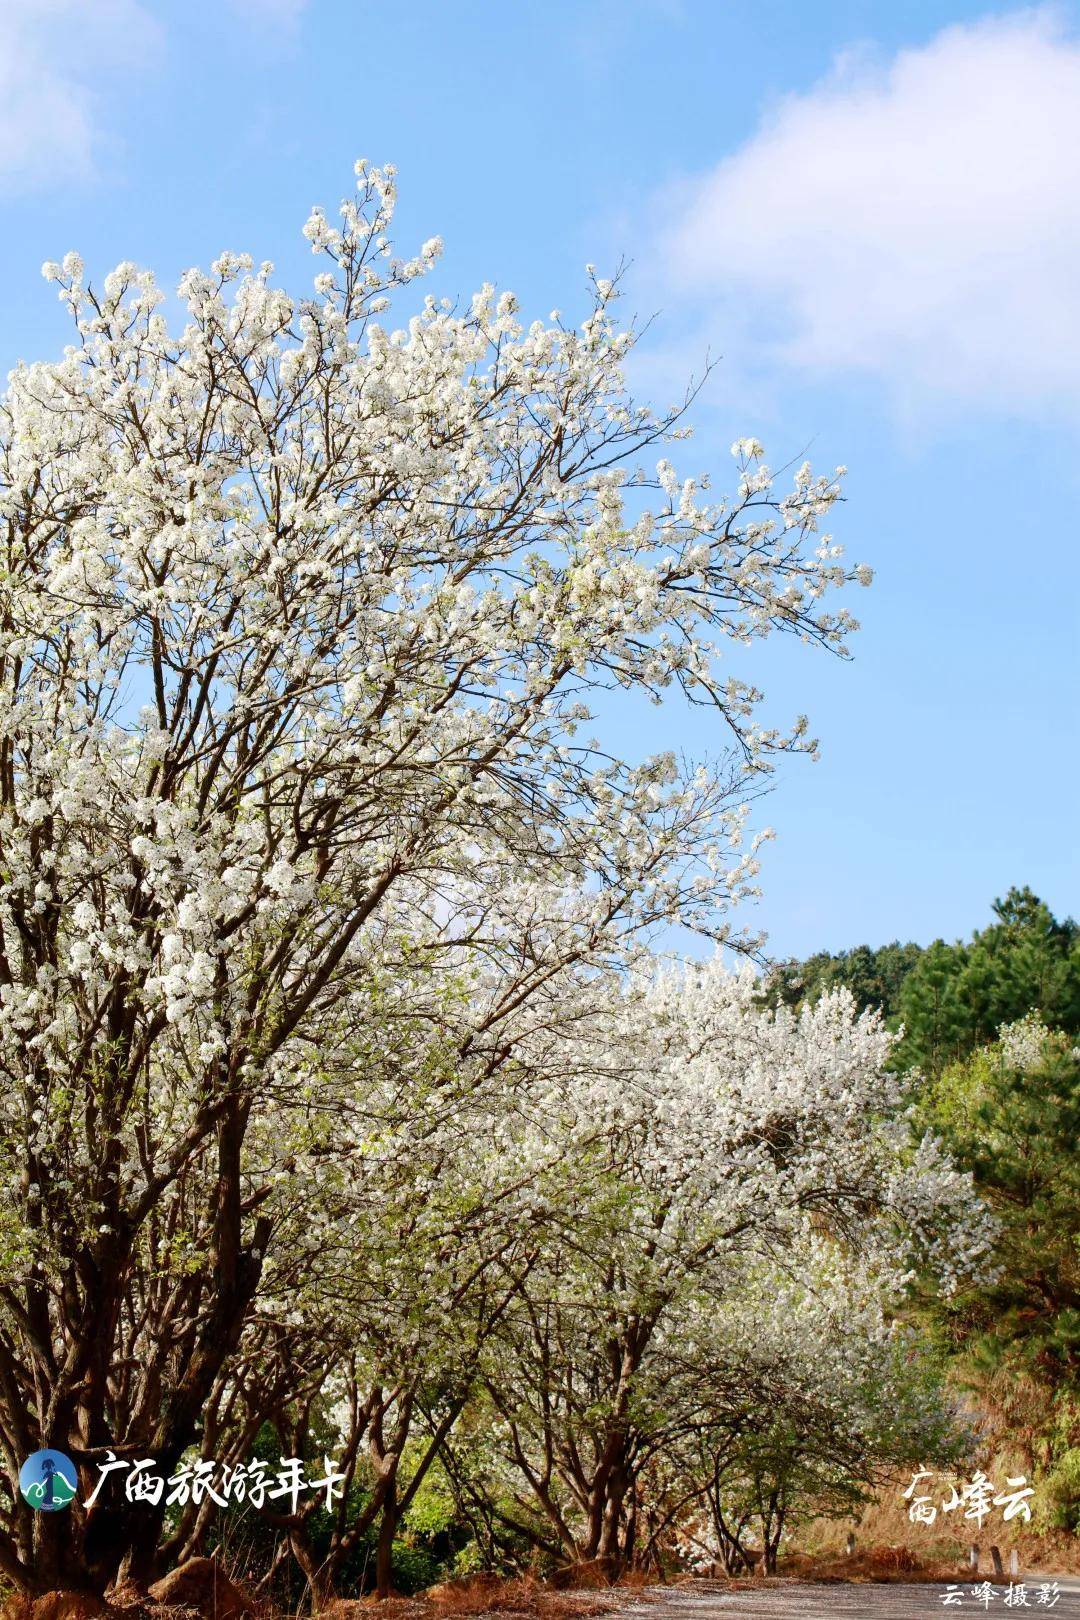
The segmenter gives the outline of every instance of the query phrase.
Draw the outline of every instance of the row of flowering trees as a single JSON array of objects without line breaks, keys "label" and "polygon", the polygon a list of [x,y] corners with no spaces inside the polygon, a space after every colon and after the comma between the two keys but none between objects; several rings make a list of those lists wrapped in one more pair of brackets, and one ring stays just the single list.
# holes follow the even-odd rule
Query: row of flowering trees
[{"label": "row of flowering trees", "polygon": [[[579,325],[522,323],[513,298],[486,287],[463,309],[429,297],[399,330],[384,312],[439,256],[436,240],[410,261],[392,255],[393,172],[363,165],[337,224],[316,210],[304,230],[322,265],[310,297],[295,301],[238,255],[182,278],[183,329],[169,328],[153,278],[125,264],[92,288],[76,255],[49,266],[76,332],[60,362],[18,367],[0,409],[0,1439],[9,1481],[0,1570],[28,1590],[141,1582],[207,1544],[218,1508],[210,1497],[177,1510],[106,1487],[85,1503],[103,1460],[244,1459],[267,1423],[301,1456],[332,1403],[346,1496],[317,1551],[304,1512],[271,1514],[281,1556],[296,1560],[317,1599],[332,1591],[358,1538],[377,1525],[382,1591],[399,1517],[436,1462],[493,1548],[508,1529],[556,1555],[626,1561],[683,1522],[680,1495],[699,1503],[750,1413],[813,1401],[860,1458],[930,1445],[941,1415],[913,1404],[905,1433],[883,1433],[870,1396],[897,1358],[882,1315],[916,1247],[951,1274],[984,1243],[962,1184],[930,1144],[910,1143],[880,1027],[839,997],[800,1017],[757,1009],[751,983],[711,967],[658,976],[647,942],[673,920],[738,948],[726,914],[756,875],[746,809],[780,752],[813,749],[803,720],[784,733],[760,723],[760,695],[727,661],[772,633],[841,651],[854,621],[828,599],[849,581],[868,582],[820,529],[840,486],[801,467],[781,494],[751,440],[737,445],[738,493],[716,501],[657,454],[683,427],[632,403],[620,372],[634,339],[614,321],[615,287],[594,277],[591,311]],[[634,702],[682,693],[711,723],[711,764],[619,759],[588,735],[595,692]],[[21,1458],[44,1445],[71,1455],[85,1487],[69,1512],[32,1513],[13,1487]]]}]

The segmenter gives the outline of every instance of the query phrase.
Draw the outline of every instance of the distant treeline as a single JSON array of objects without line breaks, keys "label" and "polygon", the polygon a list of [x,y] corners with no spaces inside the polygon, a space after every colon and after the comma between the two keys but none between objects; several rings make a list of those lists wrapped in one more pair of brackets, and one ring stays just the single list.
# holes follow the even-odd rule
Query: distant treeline
[{"label": "distant treeline", "polygon": [[915,1314],[948,1356],[952,1379],[976,1395],[985,1426],[987,1457],[998,1447],[1036,1481],[1039,1526],[1080,1532],[1080,1092],[1080,928],[1070,919],[1061,922],[1029,888],[1013,889],[993,906],[994,921],[965,942],[866,946],[779,964],[768,981],[767,1000],[794,1006],[816,1001],[825,990],[846,985],[862,1007],[881,1006],[891,1027],[905,1031],[893,1056],[898,1069],[920,1068],[925,1078],[913,1091],[915,1124],[943,1142],[1000,1224],[991,1265],[985,1278],[946,1297],[928,1274],[915,1289]]},{"label": "distant treeline", "polygon": [[789,960],[777,964],[768,978],[767,1001],[795,1006],[817,999],[825,990],[846,985],[861,1007],[881,1006],[891,1028],[905,1031],[896,1055],[900,1067],[918,1066],[931,1076],[995,1039],[1000,1028],[1035,1011],[1049,1028],[1069,1034],[1080,1034],[1080,928],[1071,918],[1060,921],[1029,888],[1013,888],[993,905],[994,922],[964,941],[937,940],[927,947],[895,941],[877,948],[862,944],[838,953],[818,952],[803,961]]}]

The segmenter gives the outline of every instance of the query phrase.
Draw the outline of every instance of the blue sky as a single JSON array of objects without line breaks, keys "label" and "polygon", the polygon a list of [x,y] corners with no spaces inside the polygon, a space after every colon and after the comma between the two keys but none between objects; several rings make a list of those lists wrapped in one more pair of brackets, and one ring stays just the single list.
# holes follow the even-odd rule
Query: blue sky
[{"label": "blue sky", "polygon": [[[287,285],[307,280],[313,264],[298,231],[313,201],[335,207],[358,155],[398,164],[401,193],[396,235],[403,250],[439,233],[447,243],[437,290],[464,293],[486,278],[516,289],[529,316],[583,307],[585,261],[605,271],[627,258],[626,314],[657,315],[636,364],[636,388],[663,404],[709,352],[719,360],[677,465],[729,481],[731,439],[754,433],[776,466],[807,451],[816,465],[849,465],[848,499],[834,528],[852,556],[875,567],[876,585],[851,603],[863,622],[850,664],[779,646],[755,664],[775,718],[808,711],[823,759],[785,766],[763,814],[779,835],[764,856],[764,898],[748,921],[766,928],[775,954],[969,932],[1011,883],[1030,883],[1059,913],[1080,912],[1075,833],[1078,793],[1076,516],[1080,486],[1080,13],[1070,6],[1024,10],[909,0],[903,7],[820,0],[519,0],[514,4],[345,0],[0,0],[0,360],[56,353],[67,332],[39,265],[76,246],[96,276],[127,257],[152,266],[166,283],[227,247],[274,259]],[[717,745],[702,716],[667,708],[623,729],[627,750],[677,746],[698,757]]]}]

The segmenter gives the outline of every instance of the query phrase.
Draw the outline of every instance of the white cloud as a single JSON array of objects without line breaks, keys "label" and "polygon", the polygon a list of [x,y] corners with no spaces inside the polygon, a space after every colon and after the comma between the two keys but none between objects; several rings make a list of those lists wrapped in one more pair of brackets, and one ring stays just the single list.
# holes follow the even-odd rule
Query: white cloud
[{"label": "white cloud", "polygon": [[0,0],[0,189],[17,191],[87,178],[93,172],[100,147],[105,139],[104,102],[97,81],[118,69],[127,70],[144,63],[158,46],[158,26],[136,0],[67,0]]},{"label": "white cloud", "polygon": [[749,334],[785,366],[875,375],[908,407],[949,399],[1008,413],[1080,408],[1080,45],[1055,11],[1041,9],[949,29],[882,64],[859,54],[841,59],[826,82],[783,102],[745,145],[679,194],[665,239],[666,271],[684,293],[694,289],[712,302],[710,328]]}]

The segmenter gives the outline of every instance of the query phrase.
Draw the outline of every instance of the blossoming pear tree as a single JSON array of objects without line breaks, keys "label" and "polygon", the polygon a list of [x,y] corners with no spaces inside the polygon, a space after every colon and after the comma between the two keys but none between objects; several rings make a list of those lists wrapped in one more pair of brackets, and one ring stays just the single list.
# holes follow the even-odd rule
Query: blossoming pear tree
[{"label": "blossoming pear tree", "polygon": [[[831,993],[800,1014],[760,1008],[753,975],[731,976],[716,962],[661,976],[643,990],[619,997],[607,1029],[593,1028],[597,1080],[588,1095],[589,1114],[606,1125],[580,1170],[572,1226],[522,1282],[527,1308],[508,1314],[490,1345],[487,1391],[506,1471],[516,1471],[544,1522],[512,1513],[513,1527],[553,1553],[621,1566],[632,1553],[637,1485],[641,1470],[701,1397],[701,1379],[689,1381],[690,1408],[674,1403],[681,1345],[701,1343],[701,1324],[719,1315],[728,1337],[723,1367],[700,1351],[718,1392],[728,1379],[737,1393],[773,1295],[793,1295],[816,1309],[818,1295],[806,1280],[842,1266],[852,1272],[874,1311],[898,1300],[914,1259],[935,1268],[945,1289],[981,1266],[993,1231],[972,1193],[970,1178],[954,1171],[931,1136],[912,1141],[901,1082],[887,1071],[891,1038],[875,1013],[857,1016],[848,992]],[[808,1315],[807,1343],[823,1333]],[[835,1310],[826,1344],[836,1349]]]},{"label": "blossoming pear tree", "polygon": [[[317,1552],[309,1530],[313,1498],[295,1515],[271,1515],[319,1603],[334,1593],[352,1549],[377,1525],[379,1589],[389,1587],[393,1531],[436,1461],[453,1479],[464,1517],[502,1537],[525,1535],[550,1557],[651,1561],[694,1532],[688,1512],[705,1501],[711,1516],[700,1533],[719,1556],[745,1555],[745,1519],[756,1515],[768,1558],[803,1501],[848,1502],[885,1463],[944,1455],[953,1438],[938,1390],[906,1375],[911,1352],[886,1325],[911,1249],[928,1249],[947,1283],[977,1265],[987,1234],[967,1187],[929,1143],[908,1142],[900,1086],[882,1070],[891,1043],[875,1019],[856,1020],[845,996],[800,1018],[761,1011],[753,978],[733,979],[715,965],[628,986],[612,977],[562,975],[559,1026],[551,1000],[544,1027],[521,1031],[513,1064],[484,1078],[444,1075],[434,1090],[435,1053],[402,1090],[403,1040],[381,1058],[373,1039],[348,1060],[363,1079],[351,1099],[339,1084],[333,1121],[318,1120],[279,1196],[278,1236],[235,1364],[223,1370],[202,1416],[202,1457],[242,1462],[262,1421],[275,1426],[283,1454],[318,1457],[314,1435],[330,1421],[344,1482],[365,1487],[361,1506],[338,1502],[328,1540]],[[199,1551],[216,1511],[211,1497],[189,1505],[166,1550],[180,1557]],[[493,1419],[480,1457],[464,1468],[461,1454],[484,1435],[483,1409]],[[734,1131],[770,1152],[730,1157]],[[612,1446],[616,1461],[606,1472],[596,1461]],[[599,1498],[601,1541],[590,1540]]]},{"label": "blossoming pear tree", "polygon": [[[390,307],[437,262],[439,242],[399,259],[390,244],[394,173],[362,164],[336,224],[316,209],[304,229],[320,267],[307,298],[276,288],[271,267],[231,253],[181,279],[182,327],[170,327],[153,276],[124,263],[95,287],[75,253],[46,268],[73,320],[73,342],[58,361],[17,366],[0,407],[0,1025],[3,1246],[0,1256],[0,1440],[9,1468],[37,1445],[67,1450],[87,1488],[104,1456],[152,1456],[166,1473],[197,1438],[213,1392],[227,1383],[270,1271],[284,1276],[290,1178],[326,1153],[320,1131],[355,1094],[357,1077],[326,1061],[374,1016],[388,1048],[402,1047],[401,1085],[497,1075],[568,965],[618,966],[647,928],[671,917],[728,938],[727,904],[754,883],[753,845],[739,849],[749,795],[778,751],[812,748],[803,720],[784,733],[760,724],[757,693],[726,660],[774,631],[840,651],[854,621],[827,603],[836,587],[866,579],[819,530],[840,486],[801,467],[781,494],[751,440],[737,445],[738,493],[725,502],[675,473],[663,450],[683,432],[680,409],[657,415],[628,398],[620,371],[635,339],[614,320],[615,286],[595,276],[584,320],[523,323],[513,298],[486,287],[461,308],[430,296],[394,324]],[[144,1579],[154,1565],[165,1508],[102,1491],[91,1508],[38,1516],[13,1503],[0,1536],[0,1569],[22,1587],[105,1586],[122,1570]],[[717,765],[681,773],[671,757],[623,762],[581,732],[598,687],[660,697],[679,689],[713,718]],[[417,1075],[417,1029],[438,1026],[441,1070]]]},{"label": "blossoming pear tree", "polygon": [[[549,1210],[575,1186],[569,1160],[580,1145],[557,1102],[565,1082],[519,1062],[486,1078],[445,1075],[436,1090],[418,1066],[403,1094],[401,1045],[383,1059],[371,1044],[350,1053],[360,1080],[351,1101],[342,1086],[333,1117],[321,1121],[281,1190],[277,1235],[236,1360],[256,1375],[239,1376],[236,1362],[223,1370],[203,1412],[200,1456],[234,1465],[245,1459],[262,1424],[274,1428],[282,1455],[319,1458],[319,1435],[330,1437],[344,1485],[325,1539],[317,1549],[310,1528],[314,1497],[291,1516],[273,1508],[272,1522],[305,1574],[314,1604],[324,1603],[340,1588],[341,1572],[369,1532],[375,1541],[374,1576],[379,1593],[390,1590],[394,1532],[440,1455],[442,1442],[474,1395],[480,1351],[507,1310],[514,1308],[522,1283],[551,1237]],[[179,1559],[199,1553],[220,1510],[210,1496],[189,1504],[164,1551]],[[366,1493],[359,1509],[349,1493],[354,1485]],[[564,998],[580,1016],[585,1000]]]}]

